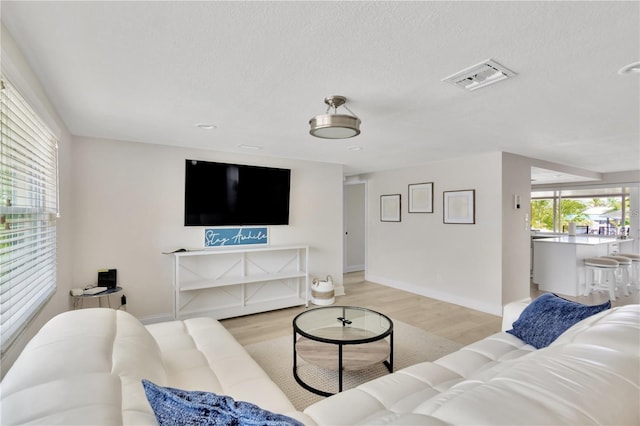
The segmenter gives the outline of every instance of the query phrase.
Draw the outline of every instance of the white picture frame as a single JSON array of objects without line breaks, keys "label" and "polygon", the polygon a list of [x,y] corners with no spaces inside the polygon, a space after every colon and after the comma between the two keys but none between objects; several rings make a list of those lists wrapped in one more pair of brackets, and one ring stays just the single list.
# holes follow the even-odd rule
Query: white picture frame
[{"label": "white picture frame", "polygon": [[386,195],[380,195],[380,220],[383,222],[401,222],[401,194],[390,194]]},{"label": "white picture frame", "polygon": [[433,182],[424,183],[410,184],[408,186],[408,213],[433,213]]},{"label": "white picture frame", "polygon": [[475,190],[459,190],[457,191],[447,191],[443,192],[443,222],[446,224],[475,224]]}]

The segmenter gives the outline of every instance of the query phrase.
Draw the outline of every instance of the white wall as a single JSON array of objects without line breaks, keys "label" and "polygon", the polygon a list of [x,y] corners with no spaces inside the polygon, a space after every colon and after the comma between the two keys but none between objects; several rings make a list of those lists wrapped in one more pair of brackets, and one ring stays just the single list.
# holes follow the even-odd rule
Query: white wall
[{"label": "white wall", "polygon": [[[502,294],[502,305],[512,301],[525,299],[530,297],[530,261],[531,239],[530,223],[531,175],[531,159],[529,158],[503,152],[502,159]],[[519,195],[519,209],[514,204],[514,195]]]},{"label": "white wall", "polygon": [[[505,268],[503,256],[503,233],[515,226],[524,226],[519,217],[503,227],[503,203],[507,195],[503,195],[503,161],[508,163],[510,158],[503,159],[503,153],[491,153],[455,160],[429,163],[419,167],[367,174],[369,196],[368,246],[367,279],[376,282],[501,316],[502,304],[528,293],[529,250],[523,237],[518,239],[518,244],[509,247],[514,250],[508,257],[512,256],[518,260]],[[476,224],[443,224],[443,191],[464,190],[476,190]],[[408,213],[407,202],[409,183],[434,182],[434,214]],[[380,195],[397,193],[402,195],[401,223],[380,222],[379,212]],[[524,187],[529,184],[528,166],[525,173],[508,172],[505,180],[518,179],[519,183],[505,192],[520,191],[527,197]],[[515,290],[504,292],[509,299],[503,298],[503,285],[514,286]],[[521,211],[528,211],[529,206],[526,202]]]},{"label": "white wall", "polygon": [[288,168],[292,169],[290,225],[269,227],[271,245],[310,244],[310,269],[312,277],[324,277],[329,274],[336,278],[338,285],[342,285],[342,167],[337,165],[215,152],[138,143],[84,138],[75,138],[73,159],[75,179],[73,189],[75,214],[73,249],[75,260],[72,281],[74,288],[95,282],[98,268],[114,268],[118,269],[118,281],[125,289],[128,311],[146,321],[166,320],[171,316],[173,257],[161,253],[181,248],[203,248],[205,227],[187,227],[183,226],[184,196],[184,159],[192,159]]}]

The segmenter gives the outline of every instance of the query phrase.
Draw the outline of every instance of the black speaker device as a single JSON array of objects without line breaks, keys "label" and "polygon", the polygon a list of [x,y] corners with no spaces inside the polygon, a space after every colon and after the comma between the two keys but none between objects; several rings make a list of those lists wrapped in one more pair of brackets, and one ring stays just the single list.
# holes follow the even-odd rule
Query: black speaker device
[{"label": "black speaker device", "polygon": [[107,289],[114,289],[117,285],[117,269],[104,269],[102,270],[98,270],[98,281],[97,285],[100,287],[107,287]]}]

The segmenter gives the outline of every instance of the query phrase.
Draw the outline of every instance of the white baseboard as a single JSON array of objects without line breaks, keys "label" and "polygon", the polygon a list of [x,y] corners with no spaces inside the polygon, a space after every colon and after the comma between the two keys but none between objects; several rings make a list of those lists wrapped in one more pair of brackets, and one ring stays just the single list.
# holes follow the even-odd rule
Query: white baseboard
[{"label": "white baseboard", "polygon": [[477,300],[461,297],[447,293],[438,291],[408,283],[392,280],[382,277],[365,274],[365,280],[384,285],[401,290],[442,301],[458,305],[497,316],[502,317],[502,304],[495,305],[483,303],[479,303]]},{"label": "white baseboard", "polygon": [[365,270],[365,265],[363,264],[361,265],[352,265],[344,268],[344,273],[356,272]]}]

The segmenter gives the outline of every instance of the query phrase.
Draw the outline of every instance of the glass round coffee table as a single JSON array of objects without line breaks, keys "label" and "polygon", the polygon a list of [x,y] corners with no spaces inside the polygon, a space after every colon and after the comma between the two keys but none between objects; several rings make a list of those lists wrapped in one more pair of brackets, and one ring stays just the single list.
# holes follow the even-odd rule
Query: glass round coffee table
[{"label": "glass round coffee table", "polygon": [[[296,316],[293,320],[293,374],[297,382],[307,390],[323,396],[329,396],[334,394],[314,387],[299,378],[297,360],[298,356],[308,363],[324,368],[338,371],[338,392],[343,391],[343,370],[360,370],[381,362],[386,366],[389,372],[393,371],[393,321],[383,314],[366,308],[346,306],[328,306],[308,310]],[[389,340],[384,339],[388,336]]]}]

